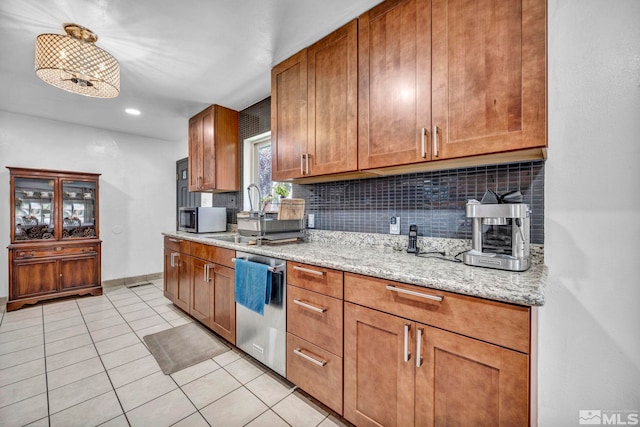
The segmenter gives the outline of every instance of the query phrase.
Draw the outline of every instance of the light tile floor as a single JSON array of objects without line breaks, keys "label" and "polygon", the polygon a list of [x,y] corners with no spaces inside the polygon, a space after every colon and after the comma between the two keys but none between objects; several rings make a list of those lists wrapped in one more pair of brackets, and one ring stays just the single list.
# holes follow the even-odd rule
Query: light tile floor
[{"label": "light tile floor", "polygon": [[104,288],[104,296],[71,298],[37,305],[1,315],[0,326],[0,426],[107,426],[111,427],[128,426],[240,426],[263,427],[292,426],[344,426],[343,421],[307,398],[289,383],[235,348],[223,354],[168,376],[163,374],[142,340],[143,336],[194,321],[163,297],[161,280],[129,288],[123,286]]}]

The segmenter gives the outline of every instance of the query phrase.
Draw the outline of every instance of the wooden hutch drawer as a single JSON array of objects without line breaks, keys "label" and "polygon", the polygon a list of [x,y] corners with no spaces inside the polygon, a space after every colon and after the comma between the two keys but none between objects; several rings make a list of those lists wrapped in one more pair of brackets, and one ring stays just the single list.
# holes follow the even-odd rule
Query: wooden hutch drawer
[{"label": "wooden hutch drawer", "polygon": [[206,260],[215,263],[226,266],[233,269],[236,266],[232,260],[235,256],[235,251],[230,249],[204,244],[192,242],[190,252],[192,256]]},{"label": "wooden hutch drawer", "polygon": [[23,247],[25,248],[16,247],[12,248],[13,258],[14,260],[44,257],[70,255],[74,255],[86,253],[95,253],[98,249],[98,244],[82,246],[64,246],[60,245],[44,247]]},{"label": "wooden hutch drawer", "polygon": [[525,353],[529,353],[530,323],[530,308],[441,291],[418,286],[405,284],[349,273],[345,273],[345,300],[368,307],[426,324],[516,350]]},{"label": "wooden hutch drawer", "polygon": [[293,262],[287,262],[287,278],[288,284],[303,288],[326,295],[342,299],[343,295],[343,272],[335,270]]},{"label": "wooden hutch drawer", "polygon": [[165,236],[164,241],[165,248],[173,251],[185,253],[189,254],[190,250],[190,241],[173,237]]},{"label": "wooden hutch drawer", "polygon": [[337,355],[342,355],[343,337],[342,333],[343,321],[343,301],[314,292],[288,285],[287,292],[287,331]]},{"label": "wooden hutch drawer", "polygon": [[331,353],[293,335],[288,332],[287,337],[287,379],[295,384],[338,413],[342,415],[342,406],[343,396],[342,389],[343,359]]}]

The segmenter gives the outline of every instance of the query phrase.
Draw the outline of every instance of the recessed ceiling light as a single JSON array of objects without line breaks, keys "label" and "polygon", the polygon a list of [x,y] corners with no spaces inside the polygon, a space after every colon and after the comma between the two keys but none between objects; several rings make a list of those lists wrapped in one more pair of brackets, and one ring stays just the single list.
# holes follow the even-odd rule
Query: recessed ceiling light
[{"label": "recessed ceiling light", "polygon": [[140,110],[133,108],[126,108],[125,111],[128,114],[132,115],[137,116],[141,114]]}]

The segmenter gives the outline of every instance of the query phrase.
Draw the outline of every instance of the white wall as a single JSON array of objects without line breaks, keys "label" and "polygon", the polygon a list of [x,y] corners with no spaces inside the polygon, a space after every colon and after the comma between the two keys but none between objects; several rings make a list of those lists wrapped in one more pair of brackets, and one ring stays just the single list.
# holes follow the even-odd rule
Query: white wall
[{"label": "white wall", "polygon": [[605,1],[601,0],[548,0],[549,116],[549,158],[546,165],[545,261],[550,271],[545,307],[540,310],[539,347],[539,426],[559,426],[578,425],[578,410],[583,409],[619,410],[640,410],[640,161],[640,2],[636,0]]},{"label": "white wall", "polygon": [[[6,248],[9,243],[10,226],[9,191],[9,172],[4,166],[53,169],[101,173],[100,184],[100,237],[102,241],[102,281],[161,272],[163,268],[163,244],[161,231],[175,230],[175,161],[187,155],[187,128],[185,119],[185,140],[177,142],[159,140],[0,111],[0,248]],[[0,258],[0,297],[8,295],[8,258],[5,250]]]}]

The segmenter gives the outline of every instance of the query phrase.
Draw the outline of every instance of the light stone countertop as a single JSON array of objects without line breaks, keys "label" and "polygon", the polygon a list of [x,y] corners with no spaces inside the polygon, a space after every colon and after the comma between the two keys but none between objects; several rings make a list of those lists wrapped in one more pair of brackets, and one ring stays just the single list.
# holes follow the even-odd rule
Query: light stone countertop
[{"label": "light stone countertop", "polygon": [[[212,239],[211,236],[233,236],[234,233],[195,234],[182,232],[165,232],[164,235],[225,248],[303,263],[446,291],[527,306],[540,306],[545,303],[544,296],[548,269],[543,263],[542,246],[532,245],[532,265],[526,272],[513,272],[469,266],[432,257],[420,257],[405,252],[407,236],[307,230],[305,243],[255,246]],[[418,245],[423,251],[436,250],[445,250],[448,258],[470,248],[470,241],[451,239],[419,238]]]}]

